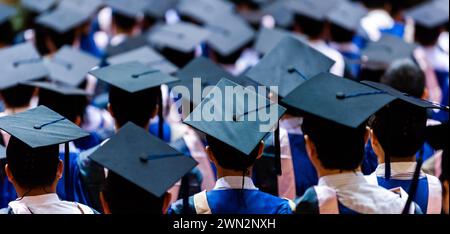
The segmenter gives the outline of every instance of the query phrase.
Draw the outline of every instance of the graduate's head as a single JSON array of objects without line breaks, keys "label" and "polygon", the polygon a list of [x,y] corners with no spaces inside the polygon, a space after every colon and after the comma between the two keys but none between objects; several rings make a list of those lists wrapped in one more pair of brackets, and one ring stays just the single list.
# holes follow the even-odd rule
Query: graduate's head
[{"label": "graduate's head", "polygon": [[302,15],[297,14],[295,17],[295,28],[303,34],[305,34],[310,40],[318,39],[322,38],[324,33],[326,23],[323,21],[316,20],[310,17]]},{"label": "graduate's head", "polygon": [[59,146],[56,145],[38,148],[32,148],[20,140],[12,136],[7,147],[7,165],[4,167],[9,180],[13,183],[19,196],[23,196],[27,191],[38,189],[56,189],[57,181],[62,177],[63,165],[59,157]]},{"label": "graduate's head", "polygon": [[35,29],[35,43],[36,47],[41,55],[45,55],[49,54],[54,53],[58,50],[65,45],[73,45],[75,41],[76,37],[76,29],[69,30],[63,33],[59,33],[52,29],[45,27],[41,25],[37,25]]},{"label": "graduate's head", "polygon": [[361,69],[360,73],[359,71],[359,76],[358,80],[365,81],[367,81],[380,82],[381,78],[385,74],[386,70],[387,69],[379,68],[375,68],[367,67],[363,66]]},{"label": "graduate's head", "polygon": [[364,156],[365,143],[368,136],[366,128],[364,124],[357,128],[351,128],[319,118],[310,116],[306,116],[303,121],[302,128],[305,135],[306,146],[308,154],[316,169],[329,170],[339,170],[344,171],[357,170],[360,166],[363,160]]},{"label": "graduate's head", "polygon": [[352,42],[355,35],[355,32],[344,28],[335,24],[330,24],[330,32],[331,40],[334,42],[341,43],[345,43]]},{"label": "graduate's head", "polygon": [[0,23],[0,48],[10,45],[12,45],[14,41],[14,32],[12,24],[10,21],[7,21],[3,23]]},{"label": "graduate's head", "polygon": [[426,93],[427,93],[425,81],[425,75],[418,65],[410,59],[402,59],[394,62],[388,69],[384,75],[381,79],[381,83],[385,84],[404,93],[411,95],[418,98],[426,98]]},{"label": "graduate's head", "polygon": [[439,38],[442,31],[441,27],[436,27],[432,28],[421,26],[420,24],[416,24],[415,29],[415,33],[414,37],[416,42],[423,46],[433,46],[437,43]]},{"label": "graduate's head", "polygon": [[425,141],[425,133],[427,118],[427,114],[426,109],[418,107],[403,101],[397,100],[387,106],[376,114],[371,126],[373,131],[372,142],[373,147],[377,155],[381,157],[388,155],[392,158],[413,158],[423,145]]},{"label": "graduate's head", "polygon": [[13,87],[5,89],[0,91],[0,95],[4,103],[7,108],[15,108],[28,107],[30,104],[32,98],[36,88],[29,86],[22,85],[18,85]]},{"label": "graduate's head", "polygon": [[118,13],[117,11],[113,11],[112,16],[112,20],[113,26],[115,29],[117,33],[132,34],[138,24],[138,22],[137,18],[130,17],[123,14]]},{"label": "graduate's head", "polygon": [[264,143],[262,142],[248,155],[247,155],[232,147],[222,142],[211,136],[207,135],[206,137],[208,146],[207,146],[206,150],[211,161],[215,163],[216,167],[230,171],[241,173],[252,167],[256,160],[260,158],[263,152],[264,147]]},{"label": "graduate's head", "polygon": [[161,95],[161,90],[159,86],[154,88],[148,89],[134,93],[130,93],[114,86],[110,86],[109,95],[109,110],[116,122],[118,128],[122,127],[128,122],[132,122],[141,127],[147,128],[151,119],[157,115],[159,106]]},{"label": "graduate's head", "polygon": [[100,198],[103,206],[104,212],[108,214],[163,214],[167,211],[171,197],[169,193],[165,193],[161,198],[157,197],[126,179],[111,171],[109,172],[102,190]]}]

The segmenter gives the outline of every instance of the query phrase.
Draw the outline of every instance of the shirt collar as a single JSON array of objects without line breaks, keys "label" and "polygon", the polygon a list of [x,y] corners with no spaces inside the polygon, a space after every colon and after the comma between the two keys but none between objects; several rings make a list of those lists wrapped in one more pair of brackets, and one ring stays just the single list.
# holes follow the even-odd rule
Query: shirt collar
[{"label": "shirt collar", "polygon": [[[391,177],[395,179],[399,179],[404,178],[410,179],[413,177],[417,164],[416,162],[392,162],[390,163],[391,167]],[[378,178],[379,177],[383,177],[384,179],[385,173],[385,165],[384,163],[379,165],[378,166],[375,172]],[[424,172],[421,172],[420,177],[424,177],[425,176]]]},{"label": "shirt collar", "polygon": [[[223,190],[238,189],[255,190],[259,190],[255,186],[251,178],[250,177],[234,176],[227,176],[221,178],[217,180],[214,190]],[[242,180],[244,177],[244,185],[242,188]]]},{"label": "shirt collar", "polygon": [[288,133],[292,133],[303,134],[301,128],[301,124],[302,126],[303,119],[299,117],[294,117],[290,118],[282,119],[280,122],[280,127],[287,130]]},{"label": "shirt collar", "polygon": [[338,187],[347,185],[352,184],[366,184],[367,182],[364,176],[361,172],[352,172],[350,173],[343,173],[332,175],[324,176],[319,179],[318,185],[321,186],[326,186],[334,188],[338,188]]}]

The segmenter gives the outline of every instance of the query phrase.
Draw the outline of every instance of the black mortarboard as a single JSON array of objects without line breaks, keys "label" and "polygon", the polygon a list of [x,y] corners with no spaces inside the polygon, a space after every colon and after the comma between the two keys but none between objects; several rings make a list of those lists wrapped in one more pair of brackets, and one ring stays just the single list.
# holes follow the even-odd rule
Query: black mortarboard
[{"label": "black mortarboard", "polygon": [[102,146],[89,156],[92,160],[155,196],[160,197],[164,195],[170,187],[174,185],[178,180],[184,176],[197,165],[195,160],[174,149],[161,140],[151,135],[144,129],[132,123],[128,123],[118,131],[118,133]]},{"label": "black mortarboard", "polygon": [[286,37],[278,43],[276,47],[260,61],[260,63],[251,69],[247,74],[248,77],[260,84],[268,87],[273,86],[278,86],[278,95],[282,98],[289,94],[293,90],[305,81],[318,74],[329,70],[335,62],[326,56],[304,43],[292,37]]},{"label": "black mortarboard", "polygon": [[354,81],[333,75],[329,73],[322,73],[305,82],[282,100],[282,104],[297,111],[311,115],[351,128],[358,128],[365,122],[375,113],[395,99],[395,98],[385,92]]},{"label": "black mortarboard", "polygon": [[293,33],[289,31],[282,29],[277,28],[273,29],[265,28],[267,27],[262,27],[259,32],[254,46],[255,50],[263,55],[269,53],[272,49],[276,47],[281,40],[288,36],[291,36],[303,42],[307,41],[305,37],[300,34]]},{"label": "black mortarboard", "polygon": [[232,3],[221,0],[181,0],[177,6],[177,10],[182,16],[186,16],[195,20],[202,24],[205,24],[209,22],[214,20],[217,16],[222,14],[226,12],[228,13],[232,12],[233,8],[234,7]]},{"label": "black mortarboard", "polygon": [[0,4],[0,24],[1,24],[8,20],[12,17],[17,13],[17,11],[14,7],[1,3]]},{"label": "black mortarboard", "polygon": [[73,86],[77,86],[83,82],[88,72],[100,64],[100,60],[97,58],[87,53],[71,47],[69,46],[64,46],[47,62],[45,64],[49,72],[49,77],[51,80],[61,82]]},{"label": "black mortarboard", "polygon": [[146,8],[144,13],[149,16],[156,19],[164,19],[165,17],[166,12],[171,9],[174,9],[179,0],[163,0],[165,1],[157,0],[149,0]]},{"label": "black mortarboard", "polygon": [[46,11],[50,9],[54,6],[55,6],[58,1],[59,0],[21,0],[21,5],[26,9],[37,13],[41,13]]},{"label": "black mortarboard", "polygon": [[341,2],[326,15],[327,20],[336,25],[350,31],[357,31],[360,26],[360,22],[363,17],[369,12],[363,5],[345,0]]},{"label": "black mortarboard", "polygon": [[115,46],[108,46],[106,49],[106,56],[110,57],[113,56],[127,52],[150,44],[147,38],[147,36],[144,32],[144,34],[137,36],[127,38],[125,41]]},{"label": "black mortarboard", "polygon": [[263,7],[262,11],[265,15],[269,15],[273,17],[275,21],[276,25],[282,28],[287,28],[291,27],[294,21],[294,10],[287,5],[288,0],[277,0],[272,3],[268,4],[267,6]]},{"label": "black mortarboard", "polygon": [[143,16],[144,12],[147,7],[148,3],[147,1],[137,0],[105,0],[105,4],[113,9],[113,11],[117,13],[125,16],[131,18],[136,18],[142,16]]},{"label": "black mortarboard", "polygon": [[222,56],[226,57],[234,53],[249,43],[253,38],[255,34],[254,30],[243,19],[236,15],[230,13],[230,14],[221,15],[208,22],[205,27],[210,33],[207,41],[210,46],[217,52]]},{"label": "black mortarboard", "polygon": [[137,62],[129,62],[110,66],[103,68],[98,69],[88,72],[97,78],[111,85],[130,93],[133,93],[156,87],[177,81],[178,79],[170,76],[159,71],[148,67],[141,63]]},{"label": "black mortarboard", "polygon": [[42,60],[39,54],[31,43],[24,43],[0,50],[0,71],[3,73],[0,77],[0,90],[8,88],[15,86],[20,83],[24,82],[43,78],[47,76],[48,72],[42,61]]},{"label": "black mortarboard", "polygon": [[190,23],[181,22],[174,24],[161,26],[154,30],[149,34],[148,40],[155,46],[159,48],[168,48],[185,53],[190,53],[195,51],[196,46],[200,44],[205,41],[209,37],[209,32],[205,29]]},{"label": "black mortarboard", "polygon": [[0,145],[0,161],[6,158],[6,150],[4,146]]},{"label": "black mortarboard", "polygon": [[[274,129],[280,117],[285,113],[286,109],[271,101],[266,98],[231,81],[223,78],[211,91],[202,102],[183,122],[198,130],[247,155],[249,155],[258,145],[263,138],[268,134],[270,130],[266,131],[260,128],[262,124],[268,125],[268,129]],[[276,120],[271,122],[267,121],[263,122],[257,117],[259,112],[269,113],[268,109],[276,111],[272,114],[276,115]],[[214,111],[210,117],[215,120],[210,121],[206,120],[202,112],[205,105],[214,107]],[[226,101],[226,89],[235,89],[235,95],[232,102]],[[252,114],[255,119],[249,119]],[[253,104],[248,100],[254,100]],[[201,119],[197,119],[199,115]]]},{"label": "black mortarboard", "polygon": [[36,23],[50,29],[54,30],[55,32],[63,34],[81,25],[89,19],[91,15],[89,13],[80,11],[69,7],[60,6],[48,13],[44,13],[37,17]]},{"label": "black mortarboard", "polygon": [[59,6],[77,10],[86,13],[86,14],[91,15],[95,13],[99,8],[103,6],[104,2],[104,0],[64,0],[60,2]]},{"label": "black mortarboard", "polygon": [[328,13],[337,5],[340,0],[328,0],[324,1],[310,0],[296,0],[294,1],[289,1],[286,3],[295,13],[296,14],[308,17],[318,21],[323,21],[325,20]]},{"label": "black mortarboard", "polygon": [[447,8],[443,8],[438,1],[430,1],[422,4],[408,11],[406,15],[412,18],[415,22],[417,24],[426,28],[430,28],[430,29],[442,26],[449,21],[449,10],[447,5]]},{"label": "black mortarboard", "polygon": [[151,68],[159,70],[164,73],[171,74],[177,71],[178,69],[177,67],[157,52],[148,46],[144,46],[139,48],[126,52],[110,57],[107,60],[108,64],[113,65],[123,63],[136,61],[141,63]]},{"label": "black mortarboard", "polygon": [[395,36],[385,35],[377,42],[370,42],[366,48],[362,52],[362,62],[365,66],[369,68],[380,69],[384,69],[390,66],[391,63],[398,59],[411,58],[416,47],[416,45],[408,43],[401,39]]}]

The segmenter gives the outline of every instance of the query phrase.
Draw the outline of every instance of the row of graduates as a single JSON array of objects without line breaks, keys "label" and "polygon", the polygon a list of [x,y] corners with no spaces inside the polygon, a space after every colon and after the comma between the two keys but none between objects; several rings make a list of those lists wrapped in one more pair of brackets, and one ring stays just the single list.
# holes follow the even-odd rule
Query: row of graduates
[{"label": "row of graduates", "polygon": [[[285,117],[283,120],[292,120],[290,121],[281,121],[289,124],[289,122],[294,123],[292,131],[284,131],[282,126],[281,131],[281,136],[280,140],[285,149],[286,155],[292,154],[291,158],[287,157],[283,157],[282,162],[283,167],[284,171],[283,176],[277,178],[276,174],[272,172],[273,168],[268,168],[264,165],[260,165],[259,169],[266,170],[265,172],[269,171],[269,173],[258,173],[264,177],[260,178],[254,178],[254,180],[258,186],[263,190],[271,193],[279,195],[283,197],[288,197],[294,199],[295,197],[299,197],[304,194],[306,190],[309,186],[316,185],[318,180],[316,172],[311,163],[306,153],[305,143],[301,141],[303,141],[303,134],[301,130],[300,124],[302,120],[294,117],[295,113],[290,116],[295,118],[290,118]],[[268,72],[269,68],[280,67],[280,66],[284,67],[286,63],[287,64],[292,63],[291,61],[299,61],[299,68],[294,67],[294,69],[287,69],[294,71],[288,74],[297,73],[301,74],[305,73],[308,78],[312,77],[319,73],[319,72],[328,70],[331,62],[323,62],[324,57],[320,57],[320,54],[314,54],[310,57],[317,58],[318,61],[317,68],[312,69],[316,71],[309,71],[305,68],[304,61],[300,61],[299,54],[304,54],[304,52],[298,53],[291,52],[297,47],[300,48],[304,48],[305,45],[299,46],[298,42],[288,41],[283,43],[285,48],[278,54],[283,54],[284,58],[280,58],[279,56],[268,56],[265,60],[269,62],[261,61],[259,68],[255,68],[253,72],[248,73],[249,79],[241,77],[236,78],[224,72],[220,68],[216,67],[208,60],[201,58],[195,60],[190,63],[191,66],[187,66],[176,74],[181,79],[185,78],[185,81],[191,82],[191,78],[196,76],[208,78],[212,80],[212,81],[207,82],[213,85],[218,82],[221,77],[228,77],[236,82],[247,85],[248,83],[252,83],[252,81],[257,80],[260,84],[270,85],[274,82],[278,85],[280,85],[281,91],[284,93],[279,96],[285,96],[296,87],[300,84],[296,83],[289,83],[293,81],[285,78],[283,80],[280,76],[279,80],[275,81],[268,78],[267,75],[263,76],[260,73]],[[177,141],[173,145],[185,153],[192,155],[200,164],[197,168],[200,172],[194,170],[194,177],[199,181],[201,181],[198,187],[202,188],[196,190],[198,191],[205,188],[213,189],[215,185],[215,177],[226,178],[218,172],[221,170],[219,166],[210,166],[207,157],[208,153],[203,149],[205,144],[198,135],[198,132],[195,132],[192,128],[188,128],[184,125],[184,129],[187,129],[181,140]],[[84,170],[83,169],[86,165],[90,166],[89,163],[79,159],[79,157],[75,156],[70,160],[66,160],[74,164],[71,166],[75,169],[69,171],[75,173],[73,176],[75,182],[71,184],[83,184],[79,186],[74,186],[73,190],[76,191],[71,193],[78,194],[82,189],[78,188],[90,187],[86,190],[88,190],[90,194],[93,190],[94,195],[88,195],[89,199],[85,198],[81,199],[75,197],[84,197],[82,196],[74,195],[70,195],[66,197],[62,195],[63,198],[67,200],[73,200],[90,205],[94,203],[98,205],[92,205],[98,210],[102,210],[102,208],[99,208],[98,194],[99,186],[95,185],[98,181],[95,174],[100,175],[99,177],[104,177],[104,175],[102,176],[102,170],[96,170],[92,169]],[[33,85],[42,88],[39,95],[43,97],[44,90],[49,90],[52,95],[59,94],[58,98],[48,98],[48,100],[63,100],[62,97],[69,98],[66,96],[86,96],[79,90],[75,91],[70,89],[64,90],[61,86],[56,87],[56,83],[51,85],[47,83],[36,83]],[[67,55],[67,51],[65,51],[66,55],[59,57],[56,55],[52,57],[57,58],[52,62],[58,66],[65,66],[69,58],[78,61],[82,61],[86,60],[86,57],[81,57],[72,55]],[[135,113],[129,115],[136,116],[141,116],[141,118],[145,118],[148,120],[149,115],[145,116],[140,114],[142,111],[142,106],[148,106],[143,103],[139,101],[130,101],[124,102],[124,106],[130,105],[130,103],[139,103],[141,109],[138,111],[125,111],[127,113]],[[127,54],[128,60],[133,59],[139,60],[144,58],[144,61],[148,63],[155,62],[155,59],[149,59],[153,56],[147,54],[145,55]],[[65,116],[70,116],[62,111],[63,107],[68,107],[67,102],[60,104],[59,111],[55,104],[46,103],[44,102],[45,98],[40,97],[39,99],[42,104],[49,106],[53,109],[56,110]],[[395,48],[402,44],[399,40],[390,38],[385,41],[380,41],[379,44],[387,44]],[[179,52],[172,56],[177,59],[171,59],[174,64],[178,64],[183,65],[183,63],[187,63],[189,60],[187,59],[182,63],[175,62],[181,58],[191,58],[191,56],[183,56],[184,53]],[[52,75],[52,80],[58,80],[58,79],[66,82],[70,81],[68,80],[69,74],[60,74]],[[418,85],[415,90],[419,90],[418,94],[413,96],[424,97],[423,87],[419,85],[422,84],[422,78],[415,77],[419,80]],[[82,143],[79,143],[77,148],[82,148],[86,149],[91,147],[90,146],[98,144],[100,141],[91,139],[87,142],[87,146],[79,146]],[[83,115],[78,114],[74,114],[75,117],[68,118],[72,121],[81,125],[81,119],[85,119]],[[97,113],[93,114],[91,112],[99,112],[103,114],[99,116],[107,116],[104,110],[101,111],[94,107],[90,106],[91,114],[86,115],[90,117],[97,115]],[[398,67],[399,71],[403,69],[409,71],[414,71],[415,68],[417,72],[417,66],[412,65],[408,64],[410,66],[403,65]],[[169,127],[159,127],[154,125],[153,133],[158,136],[158,129],[164,129],[164,133],[169,132],[165,130]],[[273,165],[274,160],[270,157],[264,157],[258,162],[268,161],[268,165]],[[116,127],[118,130],[121,126],[125,126],[123,121],[122,124],[117,124],[118,121],[116,116],[113,114],[115,118],[116,122]],[[34,50],[29,47],[23,46],[22,50],[32,54],[30,51]],[[10,60],[11,56],[5,56],[5,63],[16,63]],[[97,126],[101,129],[100,133],[103,133],[105,129],[104,123],[102,123]],[[427,210],[428,202],[422,202],[422,210]],[[266,139],[266,151],[270,151],[270,143],[267,147],[267,143],[271,142],[270,139]],[[34,75],[33,79],[38,78],[36,74],[39,69],[35,69],[38,67],[33,67]],[[85,176],[85,180],[80,182],[77,173],[81,173],[81,176]],[[410,50],[399,56],[409,57],[411,54]],[[63,194],[64,189],[62,183],[58,187],[60,190],[59,194]],[[91,136],[88,138],[92,138],[92,135],[103,135],[98,133],[99,131],[91,131]],[[188,35],[193,32],[186,33],[189,29],[184,28],[179,30]],[[84,71],[77,71],[83,73],[84,73],[95,65],[90,65],[86,65],[88,68]],[[152,98],[153,102],[158,102],[159,106],[164,106],[163,104],[159,103],[158,98]],[[111,97],[112,88],[107,95],[109,95],[110,101],[111,104],[111,99],[115,99]],[[428,207],[435,207],[438,212],[440,211],[440,205],[438,209],[436,205],[431,205]],[[80,80],[84,80],[84,75],[82,75],[81,78],[75,78],[79,80],[74,83],[80,82]],[[161,138],[163,138],[167,141],[169,141],[171,137],[169,136],[165,136]],[[150,117],[155,117],[157,111],[153,111]],[[166,62],[164,62],[159,69],[163,70]],[[117,111],[111,110],[112,113],[122,113],[123,111]],[[250,185],[247,185],[247,180],[244,187],[254,188]],[[94,103],[98,106],[106,106],[105,103],[98,105],[95,101]],[[264,43],[259,43],[266,45],[264,46],[270,45],[269,41]],[[401,91],[412,94],[412,90]],[[233,183],[228,181],[224,184],[240,184],[238,183]],[[390,55],[385,55],[381,56],[383,60]],[[19,54],[24,53],[12,52],[11,50],[10,54]],[[25,76],[22,77],[24,80],[32,78]],[[150,124],[139,124],[141,126],[146,127]],[[219,71],[216,73],[212,72],[213,69],[217,69]],[[366,169],[370,172],[374,170],[373,165],[371,169]],[[400,90],[402,89],[401,85],[395,87]],[[177,196],[176,195],[172,197],[172,200],[176,200]],[[302,154],[296,153],[293,151],[299,151],[304,153]],[[299,169],[297,166],[302,164],[303,168]],[[195,44],[196,42],[191,41],[187,44]],[[77,108],[70,108],[70,110],[65,111],[73,111]],[[408,184],[403,187],[408,191]],[[410,81],[402,83],[410,85]],[[220,188],[221,180],[217,182],[219,184],[218,188]],[[166,35],[162,38],[166,40],[168,36]],[[74,103],[78,104],[83,102],[75,101]],[[202,74],[209,72],[213,73],[215,74]],[[273,33],[270,38],[276,37]],[[146,58],[154,61],[145,61]],[[146,85],[142,85],[137,85],[141,88]],[[171,124],[171,127],[175,129],[174,124]],[[133,92],[136,90],[128,90],[128,92]],[[240,166],[238,171],[242,171],[242,168]],[[434,192],[429,194],[436,194],[440,192]],[[273,64],[274,59],[278,64]],[[17,84],[13,81],[9,84]],[[110,135],[111,129],[107,129]],[[391,76],[392,77],[399,77],[399,75]],[[233,142],[228,145],[234,146]],[[420,198],[423,200],[429,199],[427,198]],[[268,52],[273,48],[269,47]],[[122,87],[120,88],[127,90],[127,88]],[[308,177],[311,178],[309,182],[307,179]],[[439,198],[434,199],[435,201],[441,199]],[[119,63],[124,62],[119,59]],[[80,77],[80,75],[75,75],[75,77]],[[17,91],[12,93],[17,95]],[[114,100],[122,99],[124,98],[117,98]],[[379,150],[375,146],[375,151]],[[212,144],[209,140],[208,145]],[[397,176],[401,179],[402,175]],[[28,89],[33,89],[28,86],[27,85]],[[12,100],[17,100],[16,98],[12,98]],[[137,122],[135,119],[131,122]],[[290,161],[292,165],[288,166]],[[235,165],[241,165],[239,162]],[[267,77],[267,79],[263,78],[259,78],[262,77]],[[170,55],[166,55],[166,57],[170,57]],[[44,76],[43,73],[42,71],[41,76]],[[67,93],[71,93],[71,95],[67,95]],[[77,105],[69,105],[73,107]],[[102,118],[108,119],[108,117],[104,117]],[[170,121],[170,117],[166,118]],[[227,152],[222,150],[219,152]],[[66,165],[66,169],[70,167]],[[289,166],[291,169],[289,174]],[[87,200],[95,200],[93,202]],[[267,211],[261,211],[264,212],[271,213]],[[378,47],[374,46],[375,50]],[[107,78],[105,78],[107,83],[108,83]],[[84,162],[82,163],[75,163],[77,162]],[[384,173],[377,173],[381,175]],[[411,178],[407,176],[410,181]],[[65,47],[66,50],[70,49]],[[100,80],[103,78],[98,77]],[[268,32],[271,30],[265,30]],[[301,52],[298,49],[297,52]],[[29,60],[29,57],[25,58]],[[266,83],[271,81],[272,83]],[[16,107],[11,109],[17,109]],[[163,123],[160,120],[159,123]],[[215,134],[214,137],[218,137]],[[96,138],[102,138],[97,136]],[[72,151],[78,151],[73,149]],[[245,162],[244,165],[248,165]],[[243,181],[240,178],[239,181]],[[71,185],[66,187],[72,187]],[[275,205],[278,202],[274,202]],[[362,210],[361,213],[365,213]],[[275,52],[272,54],[277,54]],[[122,58],[126,60],[127,58]],[[407,80],[409,78],[404,78]],[[79,109],[84,109],[84,107]],[[110,126],[114,124],[109,124]],[[82,167],[78,169],[77,167]],[[297,186],[292,186],[294,184]],[[69,194],[72,192],[67,192]],[[44,69],[39,70],[43,71]],[[77,155],[75,152],[74,155]],[[270,47],[274,47],[273,45]],[[422,175],[422,179],[424,178]],[[295,176],[295,184],[294,179]],[[151,106],[152,104],[148,105]],[[96,142],[98,143],[91,143]],[[28,101],[29,104],[29,98]],[[127,120],[130,121],[130,119]],[[151,123],[150,126],[151,129]],[[258,167],[258,165],[255,166]],[[241,185],[242,188],[242,182]]]}]

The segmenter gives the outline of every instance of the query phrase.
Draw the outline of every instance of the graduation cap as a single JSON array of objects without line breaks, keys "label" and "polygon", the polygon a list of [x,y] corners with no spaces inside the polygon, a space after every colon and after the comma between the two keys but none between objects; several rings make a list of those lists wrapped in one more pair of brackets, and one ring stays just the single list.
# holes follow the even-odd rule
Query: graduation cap
[{"label": "graduation cap", "polygon": [[89,156],[92,160],[155,196],[160,197],[164,195],[170,187],[174,185],[179,179],[183,177],[198,164],[195,160],[174,149],[164,142],[148,133],[148,132],[132,123],[128,123],[118,131],[118,133],[102,146]]},{"label": "graduation cap", "polygon": [[[281,116],[286,112],[285,108],[250,90],[246,89],[238,84],[226,79],[222,79],[211,91],[202,102],[183,122],[188,125],[216,139],[248,156],[267,135],[270,131],[261,131],[261,124],[267,124],[270,129],[274,129],[276,124]],[[257,118],[254,120],[248,118],[252,115],[257,115],[261,111],[268,114],[269,110],[276,110],[276,120],[272,122],[268,121],[262,121]],[[215,121],[200,120],[196,120],[197,116],[202,116],[202,108],[206,105],[215,107],[211,117]],[[222,97],[226,94],[226,89],[230,88],[235,89],[233,101],[232,103],[225,101],[226,97]],[[253,106],[249,100],[255,100]],[[216,95],[218,91],[222,96]]]},{"label": "graduation cap", "polygon": [[92,55],[69,46],[64,46],[49,60],[45,64],[49,72],[49,77],[51,80],[61,82],[73,86],[77,86],[83,82],[88,72],[89,71],[100,64],[100,60]]},{"label": "graduation cap", "polygon": [[[65,158],[64,162],[65,172],[65,188],[69,189],[69,164],[69,142],[89,136],[89,134],[59,114],[44,106],[37,106],[39,107],[21,113],[0,118],[0,128],[12,136],[18,139],[33,149],[56,145],[65,144]],[[65,192],[69,195],[68,191]]]},{"label": "graduation cap", "polygon": [[165,17],[166,12],[170,10],[170,9],[174,9],[178,3],[179,0],[163,0],[165,1],[157,0],[149,0],[144,12],[146,15],[156,19],[164,19]]},{"label": "graduation cap", "polygon": [[87,96],[92,95],[87,91],[76,87],[64,85],[59,83],[50,82],[42,81],[36,81],[38,82],[33,82],[23,83],[26,85],[35,87],[40,89],[43,90],[49,91],[60,95],[67,96]]},{"label": "graduation cap", "polygon": [[243,19],[236,15],[232,14],[227,14],[223,15],[219,15],[213,20],[207,23],[205,27],[211,33],[207,41],[210,46],[217,52],[222,56],[226,57],[234,53],[243,47],[251,41],[254,37],[255,33],[253,29]]},{"label": "graduation cap", "polygon": [[209,37],[209,32],[205,29],[190,23],[180,22],[179,23],[168,25],[166,25],[159,27],[149,34],[148,40],[157,47],[162,48],[168,48],[185,53],[190,53],[195,51],[196,46],[200,44],[205,41]]},{"label": "graduation cap", "polygon": [[259,64],[252,68],[247,74],[249,78],[260,84],[268,87],[273,86],[278,86],[278,95],[282,98],[289,94],[293,90],[301,84],[312,77],[322,72],[329,71],[335,62],[326,56],[304,43],[292,37],[286,37],[278,43],[276,47],[261,60]]},{"label": "graduation cap", "polygon": [[9,20],[12,17],[17,14],[17,10],[15,8],[5,4],[1,3],[0,4],[0,24],[4,23],[4,22]]},{"label": "graduation cap", "polygon": [[287,6],[291,8],[295,13],[296,14],[308,17],[309,18],[319,21],[323,21],[325,20],[327,15],[341,0],[328,0],[324,1],[310,0],[293,0],[286,2]]},{"label": "graduation cap", "polygon": [[356,3],[345,0],[341,2],[327,14],[326,19],[330,22],[338,26],[350,31],[357,31],[360,26],[360,22],[363,17],[367,15],[368,11],[365,7],[358,3]]},{"label": "graduation cap", "polygon": [[21,5],[26,9],[37,13],[41,13],[49,10],[57,4],[58,0],[21,0]]},{"label": "graduation cap", "polygon": [[145,32],[144,34],[132,37],[127,38],[125,41],[115,46],[108,46],[106,49],[106,56],[110,57],[113,56],[127,52],[150,44],[147,38],[148,36]]},{"label": "graduation cap", "polygon": [[441,149],[448,150],[448,138],[447,140],[448,134],[449,126],[448,122],[443,124],[428,126],[426,129],[425,135],[428,143],[435,149]]},{"label": "graduation cap", "polygon": [[65,33],[81,25],[85,22],[89,20],[90,16],[91,16],[89,12],[83,12],[75,8],[69,7],[60,6],[50,12],[41,14],[36,20],[36,23],[45,27],[53,30],[61,34]]},{"label": "graduation cap", "polygon": [[17,45],[11,47],[0,50],[0,71],[3,73],[0,77],[0,90],[5,89],[16,86],[20,83],[32,80],[40,79],[47,76],[48,72],[42,61],[42,60],[39,54],[31,43],[25,43]]},{"label": "graduation cap", "polygon": [[85,12],[86,14],[91,15],[95,13],[99,8],[103,6],[104,2],[104,0],[64,0],[60,2],[59,7],[64,7],[81,11],[81,12]]},{"label": "graduation cap", "polygon": [[396,60],[400,59],[409,58],[413,56],[413,52],[416,48],[416,45],[408,43],[401,39],[395,36],[388,35],[384,35],[379,41],[369,43],[367,47],[362,51],[362,62],[366,67],[376,69],[384,69],[390,66],[390,64]]},{"label": "graduation cap", "polygon": [[443,4],[438,1],[429,1],[431,2],[426,2],[408,11],[406,15],[412,18],[415,22],[417,24],[426,28],[431,29],[439,27],[443,25],[449,21],[449,17],[448,0],[446,9]]},{"label": "graduation cap", "polygon": [[293,91],[281,101],[283,105],[298,111],[304,113],[344,126],[351,128],[358,128],[364,123],[375,113],[395,99],[395,98],[387,93],[352,80],[339,77],[329,73],[322,73],[307,81]]},{"label": "graduation cap", "polygon": [[114,65],[117,64],[136,61],[140,62],[145,65],[149,67],[160,71],[167,74],[171,74],[177,71],[178,69],[177,67],[157,52],[148,46],[144,46],[139,48],[110,57],[107,60],[108,64]]},{"label": "graduation cap", "polygon": [[254,46],[255,50],[261,54],[265,54],[269,53],[272,49],[276,47],[280,41],[286,37],[291,36],[299,40],[300,41],[305,42],[307,41],[305,37],[303,35],[299,34],[293,33],[289,31],[279,28],[270,29],[265,27],[262,27],[259,32]]},{"label": "graduation cap", "polygon": [[124,16],[131,18],[137,18],[141,16],[143,16],[144,12],[148,5],[148,1],[136,0],[105,0],[105,4],[113,9],[113,11]]},{"label": "graduation cap", "polygon": [[291,27],[294,21],[295,15],[293,9],[287,5],[288,0],[278,0],[264,6],[262,10],[263,14],[272,16],[274,18],[276,25],[282,28],[287,28]]},{"label": "graduation cap", "polygon": [[224,12],[231,13],[234,7],[232,3],[226,1],[220,0],[181,0],[177,6],[177,10],[182,16],[186,16],[195,20],[202,24],[208,23],[212,21],[219,15],[223,14]]}]

